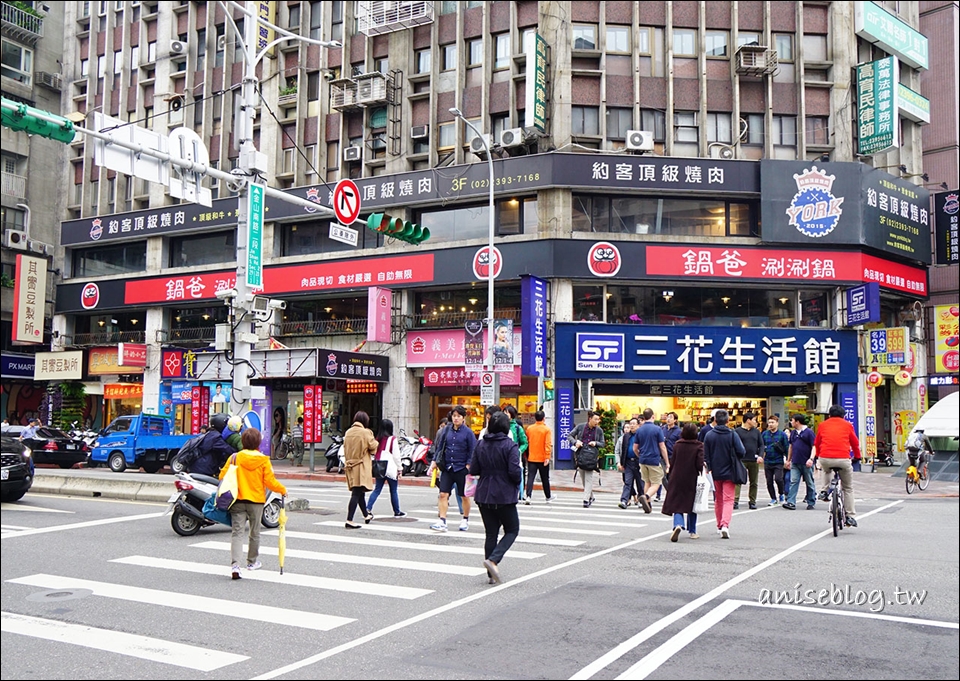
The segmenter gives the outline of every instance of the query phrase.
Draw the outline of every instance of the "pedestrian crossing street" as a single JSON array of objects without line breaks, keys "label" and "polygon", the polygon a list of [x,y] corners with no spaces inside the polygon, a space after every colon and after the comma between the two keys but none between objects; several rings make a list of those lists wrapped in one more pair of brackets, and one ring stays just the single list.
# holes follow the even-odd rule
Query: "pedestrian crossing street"
[{"label": "pedestrian crossing street", "polygon": [[[260,554],[264,569],[244,572],[240,583],[229,580],[230,535],[224,531],[201,530],[195,537],[179,538],[170,531],[170,544],[159,542],[155,555],[104,556],[111,579],[102,581],[83,578],[52,566],[48,572],[7,579],[7,583],[50,592],[84,591],[97,603],[89,611],[104,618],[92,626],[14,612],[2,612],[2,634],[41,639],[206,672],[230,666],[251,659],[230,649],[191,645],[157,636],[145,624],[143,633],[116,630],[112,621],[127,621],[105,602],[196,612],[236,621],[271,622],[317,632],[345,631],[351,636],[385,622],[376,616],[378,599],[410,604],[415,614],[459,598],[466,592],[489,588],[483,561],[484,530],[479,511],[473,510],[468,531],[457,530],[460,519],[455,502],[450,504],[448,533],[437,533],[427,526],[437,518],[435,489],[400,488],[407,518],[381,517],[355,531],[343,528],[349,492],[341,487],[293,487],[289,494],[310,499],[311,507],[335,510],[336,515],[291,514],[287,524],[284,574],[277,572],[278,530],[262,531]],[[570,491],[548,506],[537,491],[533,505],[520,505],[521,533],[505,560],[504,579],[516,578],[571,558],[564,550],[604,549],[609,544],[667,530],[669,519],[655,507],[653,514],[643,514],[639,508],[617,509],[618,496],[602,494],[590,509],[582,508],[582,495]],[[390,512],[389,495],[383,494],[373,512]],[[272,591],[236,588],[249,582],[261,584]],[[134,585],[129,583],[176,585],[176,590]],[[5,526],[5,536],[17,534],[19,526]],[[330,612],[316,612],[315,603],[323,603]],[[297,608],[264,603],[296,602]],[[169,517],[161,519],[169,531]],[[371,607],[361,605],[368,598]]]}]

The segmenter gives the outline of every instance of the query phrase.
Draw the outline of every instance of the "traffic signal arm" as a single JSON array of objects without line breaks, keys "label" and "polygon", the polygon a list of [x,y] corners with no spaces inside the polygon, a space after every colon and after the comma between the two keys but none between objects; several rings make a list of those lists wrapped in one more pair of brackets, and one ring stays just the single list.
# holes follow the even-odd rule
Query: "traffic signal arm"
[{"label": "traffic signal arm", "polygon": [[31,135],[36,135],[56,140],[66,144],[72,142],[76,134],[73,122],[67,119],[6,98],[2,98],[2,125],[17,131],[24,131]]},{"label": "traffic signal arm", "polygon": [[392,217],[382,213],[374,213],[369,216],[367,220],[368,229],[414,245],[418,245],[430,237],[429,229],[397,217]]}]

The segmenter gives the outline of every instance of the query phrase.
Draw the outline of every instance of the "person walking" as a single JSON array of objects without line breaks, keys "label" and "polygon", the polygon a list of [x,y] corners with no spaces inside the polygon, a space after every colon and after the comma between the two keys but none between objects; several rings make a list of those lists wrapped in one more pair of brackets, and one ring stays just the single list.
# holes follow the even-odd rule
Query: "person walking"
[{"label": "person walking", "polygon": [[[697,528],[697,514],[692,511],[696,495],[697,478],[704,467],[704,445],[697,439],[698,431],[697,425],[691,422],[683,426],[680,439],[675,442],[673,458],[670,465],[671,475],[671,483],[667,490],[662,509],[663,514],[673,516],[673,530],[671,534],[671,542],[677,542],[684,528],[688,531],[690,539],[698,539]],[[686,514],[686,523],[684,523],[684,514]]]},{"label": "person walking", "polygon": [[252,571],[262,568],[259,556],[261,518],[266,500],[266,487],[286,497],[287,491],[286,487],[276,479],[269,457],[259,451],[262,437],[259,429],[247,428],[241,435],[242,449],[230,457],[219,472],[219,480],[223,479],[232,463],[237,466],[237,497],[230,509],[232,527],[231,542],[231,575],[234,580],[241,578],[241,566],[245,529],[245,523],[249,524],[246,569]]},{"label": "person walking", "polygon": [[852,424],[845,419],[845,409],[839,405],[832,405],[828,411],[828,418],[819,426],[815,438],[816,457],[822,468],[821,488],[818,499],[827,501],[828,490],[834,469],[839,472],[843,494],[845,525],[857,527],[853,482],[851,454],[853,462],[859,463],[861,459],[860,443]]},{"label": "person walking", "polygon": [[[631,419],[625,424],[623,433],[618,440],[615,450],[617,457],[617,466],[623,477],[623,487],[618,507],[625,510],[628,506],[640,480],[640,458],[633,450],[633,435],[639,427],[639,420]],[[639,494],[643,494],[642,487],[636,496],[639,504]]]},{"label": "person walking", "polygon": [[538,410],[534,415],[535,423],[529,426],[526,431],[528,443],[528,451],[525,504],[530,505],[536,476],[539,473],[545,498],[548,504],[556,499],[551,493],[550,486],[550,466],[552,455],[552,431],[544,422],[545,415],[543,410]]},{"label": "person walking", "polygon": [[767,420],[767,427],[761,435],[764,449],[764,468],[767,490],[771,499],[769,505],[773,506],[783,502],[785,497],[784,484],[784,463],[789,447],[789,441],[785,433],[779,429],[779,416],[771,415]]},{"label": "person walking", "polygon": [[[738,426],[735,430],[745,448],[745,453],[742,462],[748,472],[749,487],[748,495],[749,509],[753,510],[757,508],[759,465],[763,460],[763,443],[761,434],[757,426],[756,415],[749,411],[744,414],[742,426]],[[734,492],[734,510],[739,509],[739,502],[741,485],[736,485]]]},{"label": "person walking", "polygon": [[[665,444],[667,451],[667,459],[671,467],[673,463],[673,450],[675,443],[681,438],[681,425],[679,424],[678,415],[672,411],[665,414],[665,423],[660,426],[663,432]],[[656,497],[656,501],[660,501],[662,491],[668,487],[669,483],[669,475],[665,475],[662,486],[657,492]]]},{"label": "person walking", "polygon": [[473,431],[465,424],[466,410],[463,405],[455,405],[450,413],[451,424],[441,436],[437,448],[440,461],[437,467],[441,470],[439,484],[440,496],[438,506],[438,520],[429,529],[440,532],[447,532],[447,514],[450,492],[456,485],[463,504],[463,512],[459,530],[466,532],[469,528],[469,518],[471,499],[465,495],[466,476],[477,441]]},{"label": "person walking", "polygon": [[746,450],[738,435],[728,427],[729,413],[724,409],[719,409],[715,416],[715,425],[704,439],[704,461],[707,469],[712,475],[716,493],[715,510],[718,532],[723,539],[730,539],[729,527],[733,511],[736,465],[735,458],[743,458]]},{"label": "person walking", "polygon": [[298,467],[303,467],[304,446],[303,433],[303,417],[298,417],[296,423],[291,429],[291,434],[293,450],[293,454],[292,465]]},{"label": "person walking", "polygon": [[804,481],[806,489],[805,501],[807,510],[814,510],[816,501],[816,490],[814,481],[815,449],[815,436],[813,432],[806,424],[806,415],[796,412],[791,418],[791,424],[792,430],[790,434],[788,454],[785,469],[790,471],[790,481],[787,491],[786,500],[781,507],[788,510],[795,510],[801,476]]},{"label": "person walking", "polygon": [[640,473],[644,481],[645,488],[639,499],[644,512],[648,514],[652,512],[651,498],[659,490],[664,474],[669,472],[669,465],[663,432],[654,422],[654,410],[648,407],[642,413],[642,423],[634,435],[632,446],[633,452],[639,457]]},{"label": "person walking", "polygon": [[522,423],[519,418],[519,412],[513,405],[509,405],[503,409],[508,415],[511,420],[509,436],[513,441],[517,443],[520,452],[521,464],[521,478],[520,487],[518,492],[520,501],[525,501],[525,495],[524,472],[526,468],[527,454],[529,446],[527,436]]},{"label": "person walking", "polygon": [[[475,499],[480,511],[485,531],[484,559],[483,564],[488,573],[489,583],[496,584],[501,582],[499,566],[504,556],[518,536],[520,527],[517,509],[518,499],[516,492],[521,472],[519,446],[508,435],[511,419],[506,412],[498,412],[492,416],[488,424],[487,432],[475,448],[469,467],[470,474],[478,477]],[[502,527],[503,537],[498,537]]]},{"label": "person walking", "polygon": [[587,421],[578,425],[569,433],[568,438],[574,453],[575,471],[575,476],[580,475],[584,488],[583,508],[589,508],[594,500],[593,490],[594,474],[598,469],[599,450],[604,446],[604,435],[602,430],[599,426],[600,420],[600,414],[591,410],[587,414]]},{"label": "person walking", "polygon": [[374,490],[371,494],[367,503],[368,514],[373,514],[373,507],[381,492],[385,481],[389,487],[391,503],[395,517],[406,517],[405,513],[401,511],[398,493],[398,481],[402,474],[402,459],[397,439],[394,435],[394,423],[388,419],[382,419],[378,434],[378,447],[375,457],[375,461],[386,461],[386,470],[385,477],[377,477]]},{"label": "person walking", "polygon": [[353,419],[353,423],[345,434],[342,447],[344,452],[346,484],[351,493],[345,527],[349,529],[358,529],[360,525],[352,521],[358,507],[367,525],[373,520],[373,516],[366,507],[365,493],[373,489],[372,464],[372,456],[377,452],[378,443],[369,427],[369,415],[363,411],[357,411]]},{"label": "person walking", "polygon": [[[194,461],[187,463],[186,468],[192,474],[199,474],[212,477],[216,477],[224,466],[228,458],[238,450],[229,444],[222,435],[229,417],[225,414],[215,414],[211,419],[210,427],[199,444],[197,457]],[[241,448],[243,446],[241,434]]]}]

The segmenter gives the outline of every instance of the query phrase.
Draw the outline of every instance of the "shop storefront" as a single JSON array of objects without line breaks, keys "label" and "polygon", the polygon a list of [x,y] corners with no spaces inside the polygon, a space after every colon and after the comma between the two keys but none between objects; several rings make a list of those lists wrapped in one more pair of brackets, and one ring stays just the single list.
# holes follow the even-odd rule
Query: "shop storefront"
[{"label": "shop storefront", "polygon": [[108,424],[118,416],[139,414],[143,408],[143,375],[146,363],[146,345],[123,343],[114,346],[93,347],[88,351],[87,364],[87,375],[102,384],[103,404],[103,425]]},{"label": "shop storefront", "polygon": [[39,413],[44,390],[34,382],[36,360],[35,355],[4,353],[0,359],[0,379],[2,383],[0,391],[0,413],[7,422],[13,425],[25,425]]}]

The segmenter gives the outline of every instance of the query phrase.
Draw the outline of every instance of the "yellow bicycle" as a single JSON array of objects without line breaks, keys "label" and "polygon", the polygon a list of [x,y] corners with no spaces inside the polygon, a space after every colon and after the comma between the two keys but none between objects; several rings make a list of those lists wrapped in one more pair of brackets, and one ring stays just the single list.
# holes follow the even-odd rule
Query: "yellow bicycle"
[{"label": "yellow bicycle", "polygon": [[916,457],[911,456],[911,463],[906,472],[906,490],[908,494],[912,494],[915,489],[925,490],[929,484],[928,465],[925,453],[921,453]]}]

